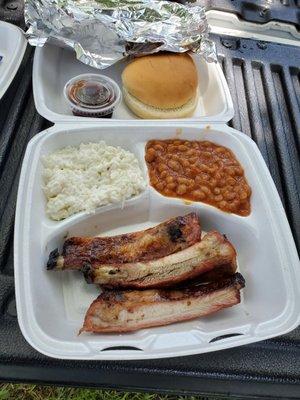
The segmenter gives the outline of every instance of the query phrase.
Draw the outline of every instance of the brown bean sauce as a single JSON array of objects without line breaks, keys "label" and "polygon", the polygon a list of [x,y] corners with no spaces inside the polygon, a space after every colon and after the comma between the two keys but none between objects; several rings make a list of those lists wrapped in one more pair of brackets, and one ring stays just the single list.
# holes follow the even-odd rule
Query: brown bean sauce
[{"label": "brown bean sauce", "polygon": [[242,216],[248,216],[251,211],[250,203],[251,189],[245,177],[243,168],[237,160],[231,150],[227,148],[208,141],[161,140],[152,140],[147,143],[145,159],[147,163],[151,184],[157,191],[166,196],[175,197],[179,197],[191,201],[199,201],[216,207],[224,211],[236,214]]}]

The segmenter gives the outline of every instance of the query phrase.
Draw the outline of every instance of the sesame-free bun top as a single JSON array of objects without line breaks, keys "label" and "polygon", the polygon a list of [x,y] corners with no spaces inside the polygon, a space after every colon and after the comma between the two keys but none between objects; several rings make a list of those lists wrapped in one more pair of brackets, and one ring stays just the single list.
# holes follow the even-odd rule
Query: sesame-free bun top
[{"label": "sesame-free bun top", "polygon": [[197,71],[193,59],[186,53],[181,54],[171,53],[158,53],[137,58],[130,63],[124,70],[122,74],[122,81],[125,88],[129,94],[133,96],[141,102],[156,108],[165,109],[179,108],[195,97],[198,85],[198,80]]}]

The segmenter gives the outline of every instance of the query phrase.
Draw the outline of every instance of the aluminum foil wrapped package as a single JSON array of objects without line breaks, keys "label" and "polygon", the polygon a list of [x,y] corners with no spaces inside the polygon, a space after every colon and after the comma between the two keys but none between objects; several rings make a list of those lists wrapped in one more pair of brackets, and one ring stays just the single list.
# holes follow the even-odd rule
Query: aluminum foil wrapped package
[{"label": "aluminum foil wrapped package", "polygon": [[29,28],[26,33],[29,43],[34,46],[42,46],[47,42],[54,43],[60,46],[69,47],[75,50],[77,58],[84,63],[99,69],[107,68],[121,59],[130,55],[138,55],[154,53],[160,51],[183,52],[189,51],[200,54],[208,61],[216,61],[216,52],[214,43],[208,38],[209,30],[204,8],[196,4],[184,5],[167,1],[139,0],[25,0],[25,20]]}]

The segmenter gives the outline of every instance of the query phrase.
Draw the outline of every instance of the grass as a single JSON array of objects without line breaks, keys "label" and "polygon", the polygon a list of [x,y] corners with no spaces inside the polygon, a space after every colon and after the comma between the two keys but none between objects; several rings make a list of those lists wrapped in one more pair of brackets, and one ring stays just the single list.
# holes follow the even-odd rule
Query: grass
[{"label": "grass", "polygon": [[119,392],[111,390],[84,389],[76,388],[70,388],[46,386],[15,384],[0,384],[0,400],[215,400],[211,397],[195,396],[172,396],[152,394],[142,393]]}]

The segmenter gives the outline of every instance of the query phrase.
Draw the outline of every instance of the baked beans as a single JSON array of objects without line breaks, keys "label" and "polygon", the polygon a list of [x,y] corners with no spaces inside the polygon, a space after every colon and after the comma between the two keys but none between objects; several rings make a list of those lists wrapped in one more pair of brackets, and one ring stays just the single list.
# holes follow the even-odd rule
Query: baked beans
[{"label": "baked beans", "polygon": [[227,148],[208,141],[185,141],[184,140],[153,140],[148,142],[146,146],[146,153],[145,157],[148,167],[151,185],[162,194],[171,197],[178,197],[192,201],[200,201],[216,207],[224,211],[237,214],[243,216],[249,215],[251,211],[250,206],[251,189],[248,184],[244,174],[244,170],[235,157],[231,150]]}]

